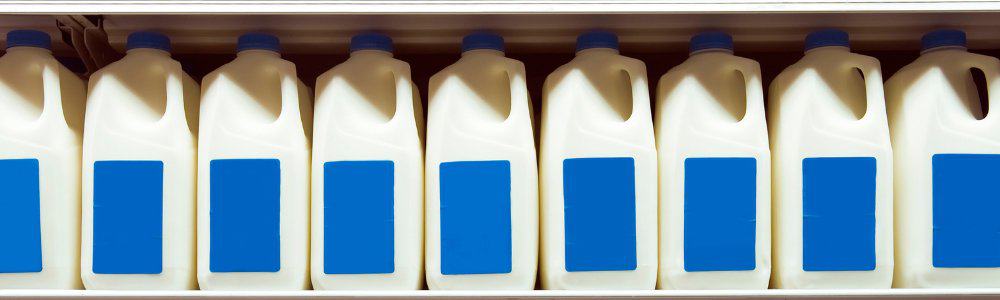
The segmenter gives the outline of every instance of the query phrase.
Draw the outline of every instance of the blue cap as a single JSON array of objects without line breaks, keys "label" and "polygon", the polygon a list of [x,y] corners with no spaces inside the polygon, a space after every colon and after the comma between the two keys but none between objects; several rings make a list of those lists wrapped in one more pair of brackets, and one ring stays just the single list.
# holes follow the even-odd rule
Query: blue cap
[{"label": "blue cap", "polygon": [[462,40],[462,52],[479,49],[487,49],[501,51],[501,52],[505,50],[504,40],[503,37],[497,34],[489,32],[477,32],[465,36]]},{"label": "blue cap", "polygon": [[813,32],[807,35],[805,42],[805,50],[810,50],[814,48],[829,46],[840,46],[849,47],[849,37],[846,32],[838,29],[821,29]]},{"label": "blue cap", "polygon": [[723,32],[715,31],[710,32],[705,32],[697,34],[690,39],[690,44],[689,48],[692,53],[697,51],[709,49],[723,49],[731,51],[733,50],[733,41],[731,36]]},{"label": "blue cap", "polygon": [[170,52],[171,48],[171,41],[167,36],[156,32],[144,31],[132,32],[127,38],[126,50],[129,50],[139,48],[146,48],[157,49]]},{"label": "blue cap", "polygon": [[938,47],[955,46],[966,47],[966,35],[963,31],[952,29],[941,29],[932,31],[924,35],[921,40],[922,46],[922,51]]},{"label": "blue cap", "polygon": [[248,50],[268,50],[278,52],[280,51],[280,43],[278,38],[273,35],[262,33],[247,33],[239,36],[237,44],[237,52]]},{"label": "blue cap", "polygon": [[352,37],[350,43],[350,52],[362,50],[379,50],[389,52],[393,52],[393,43],[391,38],[386,35],[378,33],[361,33]]},{"label": "blue cap", "polygon": [[619,47],[618,38],[615,34],[608,31],[598,30],[587,32],[578,36],[577,41],[576,51],[594,48],[609,48],[617,50]]},{"label": "blue cap", "polygon": [[48,33],[36,30],[15,30],[7,32],[6,40],[7,48],[22,46],[35,47],[47,49],[51,50],[51,38]]}]

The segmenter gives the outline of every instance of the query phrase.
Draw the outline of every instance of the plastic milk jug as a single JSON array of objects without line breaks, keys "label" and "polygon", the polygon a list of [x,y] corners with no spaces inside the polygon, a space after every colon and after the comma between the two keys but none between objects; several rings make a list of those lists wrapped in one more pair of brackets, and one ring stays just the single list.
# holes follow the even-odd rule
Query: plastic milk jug
[{"label": "plastic milk jug", "polygon": [[51,53],[51,39],[47,33],[33,30],[16,30],[8,32],[6,54],[0,57],[0,245],[0,289],[76,289],[81,287],[79,272],[80,200],[80,158],[86,88],[84,82],[73,73],[57,62]]},{"label": "plastic milk jug", "polygon": [[773,162],[773,188],[774,287],[781,288],[889,288],[891,283],[893,267],[892,232],[892,160],[879,62],[874,58],[850,52],[847,33],[831,29],[814,32],[807,37],[804,57],[778,75],[770,86],[769,121]]},{"label": "plastic milk jug", "polygon": [[297,78],[295,64],[280,58],[278,39],[272,35],[252,33],[240,36],[237,46],[237,58],[209,74],[203,80],[198,170],[198,280],[202,290],[301,290],[309,287],[308,261],[309,257],[310,141],[312,120],[312,106],[309,89]]},{"label": "plastic milk jug", "polygon": [[501,36],[488,33],[474,33],[463,38],[461,58],[432,77],[430,81],[426,171],[426,251],[427,281],[430,289],[456,289],[529,290],[535,287],[538,246],[538,186],[531,106],[525,80],[525,67],[521,62],[504,56],[504,42]]},{"label": "plastic milk jug", "polygon": [[360,34],[351,39],[351,54],[348,60],[323,74],[317,80],[317,88],[312,167],[312,235],[311,268],[313,287],[319,289],[382,290],[389,289],[417,290],[423,286],[423,114],[418,92],[411,78],[409,64],[392,57],[393,46],[390,37],[378,34]]},{"label": "plastic milk jug", "polygon": [[657,161],[645,65],[641,61],[618,55],[618,38],[613,33],[594,31],[578,37],[576,58],[551,73],[544,83],[542,114],[540,180],[542,200],[542,286],[547,289],[654,289],[657,269]]},{"label": "plastic milk jug", "polygon": [[771,246],[770,209],[770,159],[759,64],[753,60],[734,56],[732,38],[725,33],[709,32],[694,36],[691,40],[689,58],[662,76],[658,85],[655,126],[659,163],[660,206],[659,289],[767,289],[770,275]]},{"label": "plastic milk jug", "polygon": [[[1000,62],[995,58],[966,52],[965,33],[955,30],[940,30],[924,35],[922,53],[918,59],[895,74],[886,84],[886,96],[895,157],[897,266],[894,284],[899,287],[970,288],[1000,287],[1000,217],[1000,184],[1000,118],[993,115],[1000,104],[994,100],[1000,93]],[[970,69],[979,69],[985,76],[990,112],[984,116],[977,90],[970,73]]]},{"label": "plastic milk jug", "polygon": [[171,42],[166,36],[151,32],[136,32],[128,36],[126,56],[91,75],[83,144],[83,210],[81,259],[83,283],[89,289],[134,289],[157,290],[196,288],[195,265],[195,230],[196,152],[200,90],[198,84],[181,70],[181,64],[170,57]]}]

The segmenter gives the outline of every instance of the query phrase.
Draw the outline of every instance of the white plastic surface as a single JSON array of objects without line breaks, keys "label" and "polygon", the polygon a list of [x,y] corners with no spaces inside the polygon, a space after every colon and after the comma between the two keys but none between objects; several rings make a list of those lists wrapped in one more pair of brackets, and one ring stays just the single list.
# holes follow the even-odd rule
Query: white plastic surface
[{"label": "white plastic surface", "polygon": [[[312,165],[312,223],[311,276],[314,289],[367,290],[417,290],[423,286],[423,202],[424,196],[423,139],[423,113],[418,91],[410,76],[410,69],[407,63],[393,58],[390,52],[375,50],[354,51],[348,60],[323,74],[317,80],[314,147]],[[353,160],[392,160],[394,167],[394,200],[393,204],[394,272],[387,274],[324,274],[324,163],[334,161],[349,161]]]},{"label": "white plastic surface", "polygon": [[[879,62],[875,58],[851,53],[847,47],[828,46],[810,49],[801,60],[785,69],[771,84],[768,113],[773,165],[773,231],[774,271],[773,286],[779,288],[887,288],[891,285],[893,266],[892,217],[892,159],[884,103],[882,80]],[[876,158],[875,199],[875,266],[873,271],[803,271],[803,168],[803,159],[810,157],[872,157]]]},{"label": "white plastic surface", "polygon": [[0,59],[0,159],[37,159],[39,170],[42,270],[36,273],[0,273],[0,289],[76,289],[82,287],[79,275],[80,207],[80,163],[86,87],[82,80],[55,60],[47,49],[33,47],[11,47]]},{"label": "white plastic surface", "polygon": [[[675,67],[661,77],[658,85],[655,126],[659,163],[660,204],[659,267],[659,289],[767,289],[771,268],[771,193],[770,169],[771,165],[759,64],[752,60],[732,55],[729,50],[709,49],[694,53],[683,63]],[[756,158],[756,188],[754,254],[754,269],[750,271],[725,271],[693,272],[685,271],[685,219],[685,159],[690,158],[704,158],[708,157],[731,158]]]},{"label": "white plastic surface", "polygon": [[[540,166],[542,241],[540,270],[543,289],[580,289],[603,290],[628,289],[653,289],[656,283],[657,265],[657,161],[645,65],[642,61],[619,55],[617,50],[608,48],[592,48],[578,52],[573,60],[557,69],[547,77],[543,91]],[[563,184],[563,165],[565,158],[630,157],[634,159],[635,180],[636,240],[636,269],[629,271],[602,271],[568,272],[565,265],[565,240]]]},{"label": "white plastic surface", "polygon": [[[156,49],[140,48],[130,50],[124,58],[96,72],[90,79],[90,92],[87,104],[87,120],[84,133],[83,168],[83,208],[81,260],[81,272],[85,287],[89,289],[133,289],[156,290],[197,289],[195,273],[195,213],[197,134],[200,91],[198,84],[181,69],[180,63],[172,59],[168,52]],[[119,160],[163,161],[162,226],[162,274],[96,274],[93,270],[94,162],[99,161],[113,161]]]},{"label": "white plastic surface", "polygon": [[[308,266],[309,254],[310,144],[312,120],[312,103],[309,90],[296,76],[295,64],[280,58],[280,53],[266,50],[246,50],[238,53],[236,59],[205,76],[203,80],[198,165],[198,282],[202,290],[301,290],[310,287]],[[236,158],[261,158],[280,160],[280,270],[276,272],[210,272],[209,187],[209,163],[214,159],[231,159]]]},{"label": "white plastic surface", "polygon": [[[465,51],[458,61],[430,78],[427,139],[426,182],[426,251],[427,281],[429,289],[496,290],[529,290],[535,288],[538,248],[538,186],[531,106],[525,79],[525,66],[519,61],[504,57],[503,52],[485,49]],[[444,275],[441,271],[440,184],[439,171],[441,163],[459,161],[484,161],[489,160],[506,160],[510,161],[511,271],[504,274],[480,274]]]},{"label": "white plastic surface", "polygon": [[896,266],[894,287],[927,288],[1000,287],[1000,268],[935,268],[932,264],[933,238],[933,198],[932,155],[942,153],[1000,154],[1000,119],[991,112],[984,117],[970,69],[981,69],[985,76],[990,110],[1000,105],[995,99],[1000,93],[1000,61],[992,57],[970,53],[960,47],[939,47],[925,52],[917,60],[898,71],[886,84],[886,97],[895,158]]}]

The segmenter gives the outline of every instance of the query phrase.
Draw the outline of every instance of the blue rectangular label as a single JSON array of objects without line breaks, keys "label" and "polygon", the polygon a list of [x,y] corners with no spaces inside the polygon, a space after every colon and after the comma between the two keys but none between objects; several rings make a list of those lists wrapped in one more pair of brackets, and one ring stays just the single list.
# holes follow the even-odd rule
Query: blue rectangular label
[{"label": "blue rectangular label", "polygon": [[802,163],[803,173],[803,271],[869,271],[875,269],[875,231],[876,159],[872,157],[825,157],[823,158],[805,158]]},{"label": "blue rectangular label", "polygon": [[37,159],[1,159],[0,164],[0,245],[0,273],[29,273],[42,271],[42,265],[40,217],[40,190],[39,163]]},{"label": "blue rectangular label", "polygon": [[163,175],[163,161],[95,161],[93,168],[93,255],[92,271],[96,274],[158,274],[162,273]]},{"label": "blue rectangular label", "polygon": [[276,272],[280,270],[280,161],[276,159],[215,159],[210,162],[210,207],[209,216],[210,235],[209,266],[210,272]]},{"label": "blue rectangular label", "polygon": [[755,269],[756,205],[757,162],[755,158],[687,158],[685,161],[684,198],[684,267],[687,272],[710,271],[742,271]]},{"label": "blue rectangular label", "polygon": [[565,237],[565,267],[568,272],[587,271],[620,271],[635,270],[637,266],[636,241],[635,170],[634,159],[629,157],[616,157],[612,158],[582,158],[564,159],[563,164],[564,215]]},{"label": "blue rectangular label", "polygon": [[461,161],[440,163],[440,185],[441,273],[445,275],[476,274],[495,274],[510,273],[512,268],[511,211],[511,186],[510,161]]},{"label": "blue rectangular label", "polygon": [[932,157],[933,189],[933,234],[932,263],[934,267],[947,268],[1000,268],[1000,154],[937,154]]},{"label": "blue rectangular label", "polygon": [[388,274],[394,272],[394,163],[390,161],[334,161],[324,163],[324,274]]}]

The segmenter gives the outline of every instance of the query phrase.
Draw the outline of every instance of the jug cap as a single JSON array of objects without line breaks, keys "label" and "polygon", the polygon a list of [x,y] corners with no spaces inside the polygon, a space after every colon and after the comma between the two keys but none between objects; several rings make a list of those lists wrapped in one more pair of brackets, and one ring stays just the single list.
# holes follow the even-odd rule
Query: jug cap
[{"label": "jug cap", "polygon": [[368,33],[363,33],[355,35],[351,38],[350,45],[350,52],[362,50],[379,50],[389,52],[393,52],[393,41],[389,36],[379,33],[370,32]]},{"label": "jug cap", "polygon": [[619,46],[618,37],[612,32],[600,30],[589,31],[578,36],[577,41],[576,51],[594,48],[609,48],[618,50]]},{"label": "jug cap", "polygon": [[129,50],[139,48],[146,48],[157,49],[169,52],[171,49],[171,41],[167,36],[157,32],[147,31],[132,32],[127,38],[126,50]]},{"label": "jug cap", "polygon": [[8,32],[6,38],[6,48],[24,46],[42,48],[51,50],[51,38],[48,33],[36,30],[14,30]]},{"label": "jug cap", "polygon": [[805,50],[807,51],[818,47],[837,46],[849,47],[849,37],[847,32],[837,29],[824,29],[820,30],[814,31],[807,35],[805,42]]},{"label": "jug cap", "polygon": [[731,51],[733,50],[733,41],[731,36],[721,31],[711,31],[699,33],[690,39],[690,44],[689,49],[691,53],[703,50],[712,49],[723,49]]},{"label": "jug cap", "polygon": [[280,51],[280,43],[278,38],[273,35],[262,33],[247,33],[239,36],[237,44],[237,52],[256,49],[261,50],[268,50],[278,52]]},{"label": "jug cap", "polygon": [[504,41],[503,37],[495,33],[489,32],[477,32],[465,36],[462,40],[462,52],[471,51],[469,50],[486,49],[495,50],[503,52],[505,49]]},{"label": "jug cap", "polygon": [[935,48],[953,46],[966,47],[966,35],[963,31],[954,29],[940,29],[929,32],[923,36],[921,40],[922,46],[922,51],[924,51]]}]

